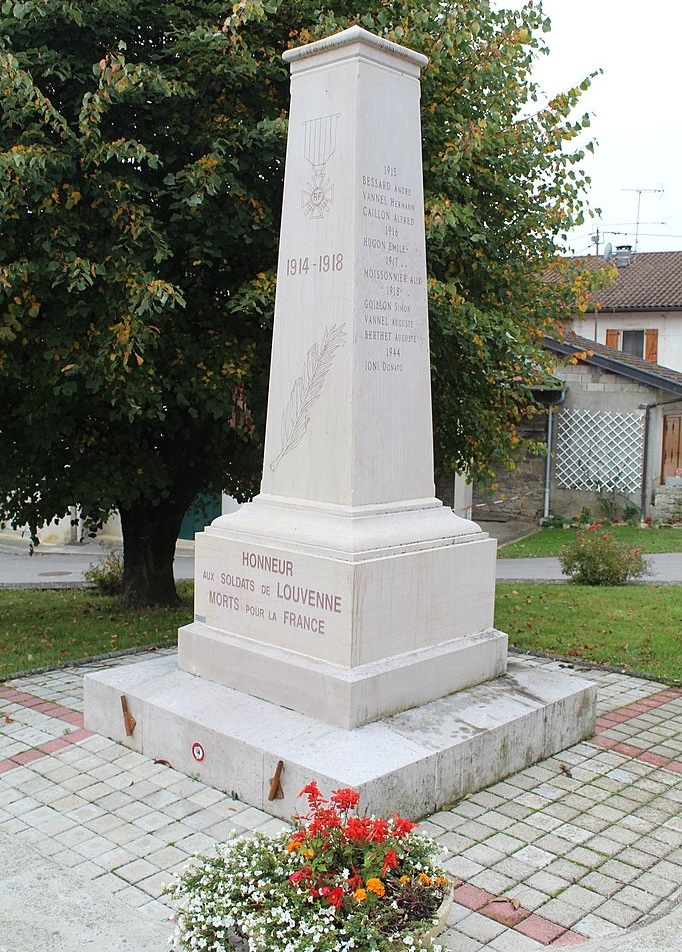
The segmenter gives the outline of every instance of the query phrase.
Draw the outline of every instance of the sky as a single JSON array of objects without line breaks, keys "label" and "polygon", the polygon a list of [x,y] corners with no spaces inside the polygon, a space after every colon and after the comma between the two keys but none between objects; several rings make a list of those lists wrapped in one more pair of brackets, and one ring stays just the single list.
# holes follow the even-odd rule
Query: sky
[{"label": "sky", "polygon": [[[582,166],[593,180],[587,197],[591,208],[601,208],[601,215],[569,235],[569,246],[573,254],[594,254],[598,247],[591,237],[599,230],[599,254],[603,253],[606,243],[636,245],[639,252],[682,250],[682,112],[679,105],[682,88],[682,1],[676,0],[543,0],[543,9],[552,22],[552,31],[544,37],[552,52],[539,60],[534,77],[544,91],[551,95],[576,84],[595,69],[603,70],[580,100],[591,117],[590,136],[598,141],[594,156],[587,152]],[[521,6],[513,0],[508,6]]]}]

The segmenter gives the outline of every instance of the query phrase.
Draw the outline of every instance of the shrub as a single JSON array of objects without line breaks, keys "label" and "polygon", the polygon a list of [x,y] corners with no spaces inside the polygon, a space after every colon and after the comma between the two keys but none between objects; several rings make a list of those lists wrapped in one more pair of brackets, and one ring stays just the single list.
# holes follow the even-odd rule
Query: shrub
[{"label": "shrub", "polygon": [[541,524],[543,528],[547,528],[560,529],[564,528],[566,521],[563,515],[555,514],[544,519]]},{"label": "shrub", "polygon": [[618,542],[610,533],[603,533],[596,527],[578,532],[575,541],[567,545],[562,549],[559,557],[562,570],[573,583],[587,585],[622,585],[629,579],[636,579],[650,574],[650,563],[642,556],[642,547]]},{"label": "shrub", "polygon": [[123,576],[123,560],[121,552],[110,543],[102,543],[104,554],[99,563],[91,565],[84,573],[84,580],[94,585],[101,594],[112,596],[117,596],[121,592]]}]

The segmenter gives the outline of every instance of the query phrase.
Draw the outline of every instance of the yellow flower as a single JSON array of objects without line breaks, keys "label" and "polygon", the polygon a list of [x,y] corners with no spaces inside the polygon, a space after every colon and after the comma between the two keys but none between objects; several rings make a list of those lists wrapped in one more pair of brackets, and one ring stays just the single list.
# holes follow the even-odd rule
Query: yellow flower
[{"label": "yellow flower", "polygon": [[425,885],[431,885],[431,879],[428,875],[424,873],[420,873],[418,877],[418,883]]},{"label": "yellow flower", "polygon": [[399,881],[401,885],[405,885],[409,883],[411,879],[406,875],[402,875],[404,876],[401,876]]},{"label": "yellow flower", "polygon": [[355,899],[359,902],[367,899],[367,891],[363,888],[358,888],[354,894]]},{"label": "yellow flower", "polygon": [[368,891],[372,892],[378,896],[383,896],[385,893],[385,887],[381,880],[377,878],[371,878],[367,880],[366,887]]},{"label": "yellow flower", "polygon": [[308,847],[302,850],[302,855],[307,859],[313,859],[315,856],[315,850],[310,847]]}]

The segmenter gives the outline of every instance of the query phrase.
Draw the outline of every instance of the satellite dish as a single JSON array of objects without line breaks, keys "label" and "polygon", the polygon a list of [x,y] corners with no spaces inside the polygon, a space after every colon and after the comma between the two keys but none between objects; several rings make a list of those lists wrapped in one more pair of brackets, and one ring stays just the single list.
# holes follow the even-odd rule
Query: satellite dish
[{"label": "satellite dish", "polygon": [[607,262],[611,260],[613,255],[613,250],[612,245],[610,242],[605,245],[603,256],[603,260]]}]

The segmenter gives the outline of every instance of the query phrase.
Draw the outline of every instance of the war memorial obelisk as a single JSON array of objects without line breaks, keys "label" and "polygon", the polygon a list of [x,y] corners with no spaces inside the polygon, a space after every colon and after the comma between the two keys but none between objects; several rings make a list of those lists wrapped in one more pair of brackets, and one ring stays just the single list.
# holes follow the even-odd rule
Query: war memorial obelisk
[{"label": "war memorial obelisk", "polygon": [[86,725],[204,780],[280,817],[292,815],[298,791],[313,778],[324,788],[349,785],[360,790],[367,809],[423,815],[587,736],[594,728],[595,691],[587,681],[507,664],[507,638],[493,627],[496,544],[475,523],[459,518],[434,497],[426,266],[422,182],[419,76],[427,58],[356,27],[285,54],[291,65],[291,100],[263,477],[259,496],[196,536],[195,620],[179,632],[178,655],[87,676]]}]

